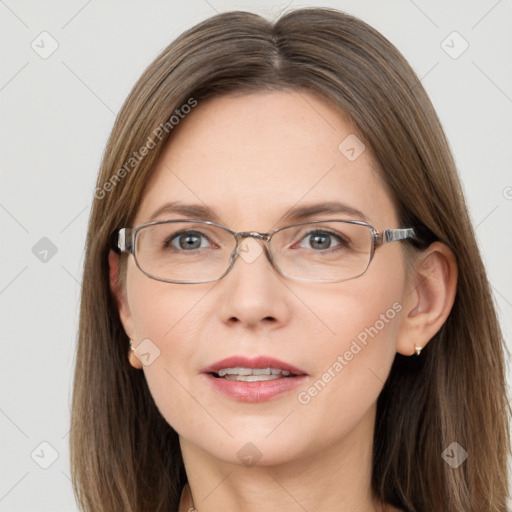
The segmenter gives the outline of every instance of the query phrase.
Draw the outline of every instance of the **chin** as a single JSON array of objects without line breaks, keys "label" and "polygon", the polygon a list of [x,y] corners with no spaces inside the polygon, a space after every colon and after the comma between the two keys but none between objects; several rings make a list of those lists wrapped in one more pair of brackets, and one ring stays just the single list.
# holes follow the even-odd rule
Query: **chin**
[{"label": "chin", "polygon": [[[319,436],[306,436],[304,432],[297,430],[296,426],[291,429],[284,429],[280,432],[272,432],[267,427],[257,428],[253,426],[249,429],[240,428],[229,430],[233,437],[229,437],[228,434],[219,434],[219,436],[210,436],[206,437],[198,432],[193,435],[185,436],[187,443],[194,445],[202,451],[207,453],[212,457],[227,464],[249,467],[257,466],[270,467],[289,463],[312,456],[320,447],[315,445],[315,437],[318,442]],[[279,423],[275,421],[274,428]]]}]

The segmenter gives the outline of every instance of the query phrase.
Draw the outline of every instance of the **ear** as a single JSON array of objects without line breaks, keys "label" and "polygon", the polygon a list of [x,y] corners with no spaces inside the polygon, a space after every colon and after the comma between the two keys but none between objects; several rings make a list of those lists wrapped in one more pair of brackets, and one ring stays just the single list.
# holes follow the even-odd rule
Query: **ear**
[{"label": "ear", "polygon": [[[130,339],[133,339],[135,334],[132,317],[125,291],[118,283],[118,278],[120,255],[112,250],[110,250],[108,258],[109,266],[109,275],[110,287],[115,299],[121,322],[126,333]],[[132,348],[127,346],[129,362],[134,368],[141,369],[142,367],[142,362],[136,356]]]},{"label": "ear", "polygon": [[404,314],[397,339],[397,351],[404,355],[414,355],[416,346],[423,348],[440,329],[445,322],[452,308],[455,299],[457,283],[457,266],[455,257],[451,249],[446,245],[440,242],[434,242],[419,256],[414,266],[415,277],[410,280],[413,288],[407,291],[404,300]]}]

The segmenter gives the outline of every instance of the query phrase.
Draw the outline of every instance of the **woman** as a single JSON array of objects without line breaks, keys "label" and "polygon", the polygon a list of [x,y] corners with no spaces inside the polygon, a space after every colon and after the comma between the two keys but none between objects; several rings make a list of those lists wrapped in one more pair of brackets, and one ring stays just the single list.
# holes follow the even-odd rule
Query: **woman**
[{"label": "woman", "polygon": [[209,19],[181,35],[147,68],[122,107],[108,144],[97,183],[88,232],[73,407],[71,448],[74,486],[83,511],[250,511],[254,510],[391,511],[504,511],[508,488],[506,462],[510,450],[502,336],[452,156],[435,111],[414,72],[388,40],[360,20],[329,8],[291,11],[273,24],[254,14],[233,11]]}]

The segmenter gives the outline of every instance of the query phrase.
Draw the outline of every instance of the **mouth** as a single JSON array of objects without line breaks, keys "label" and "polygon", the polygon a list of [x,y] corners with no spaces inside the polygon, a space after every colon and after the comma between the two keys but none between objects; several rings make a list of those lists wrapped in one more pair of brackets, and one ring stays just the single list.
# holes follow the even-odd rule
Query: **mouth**
[{"label": "mouth", "polygon": [[218,391],[231,398],[239,401],[254,402],[260,402],[291,390],[304,381],[307,377],[307,373],[296,367],[282,361],[266,356],[261,356],[254,358],[249,358],[241,356],[235,356],[219,361],[208,367],[203,369],[202,373],[206,375],[210,384]]},{"label": "mouth", "polygon": [[253,368],[236,367],[232,368],[224,368],[212,373],[213,377],[246,382],[253,382],[275,380],[275,379],[284,378],[296,377],[297,375],[280,368],[273,368],[269,367],[265,368]]},{"label": "mouth", "polygon": [[221,360],[203,369],[202,372],[211,374],[217,378],[222,378],[250,382],[261,380],[272,380],[282,378],[288,378],[306,375],[306,372],[290,364],[272,357],[268,356],[247,357],[243,356],[232,356]]}]

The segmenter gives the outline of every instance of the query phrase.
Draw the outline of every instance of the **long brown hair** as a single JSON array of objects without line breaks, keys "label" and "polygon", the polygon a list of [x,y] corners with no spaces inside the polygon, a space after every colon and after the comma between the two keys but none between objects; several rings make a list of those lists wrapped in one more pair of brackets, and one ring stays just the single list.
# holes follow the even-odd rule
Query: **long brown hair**
[{"label": "long brown hair", "polygon": [[[415,73],[395,47],[378,32],[360,20],[334,9],[313,8],[290,11],[274,23],[248,12],[230,12],[214,16],[188,30],[164,50],[138,80],[121,109],[106,148],[98,179],[88,228],[72,412],[71,451],[73,485],[80,506],[87,511],[175,511],[186,479],[177,434],[158,412],[142,373],[129,366],[127,354],[128,343],[109,284],[108,256],[113,230],[131,225],[148,178],[178,119],[207,97],[277,88],[318,93],[350,117],[371,147],[403,226],[417,226],[425,236],[425,244],[437,239],[448,244],[456,256],[458,279],[456,299],[448,319],[417,359],[396,355],[391,372],[378,400],[373,459],[372,491],[377,499],[410,512],[503,512],[508,491],[507,466],[510,445],[504,363],[504,344],[487,279],[451,152],[434,108]],[[464,463],[455,470],[442,459],[442,452],[455,441],[469,454]]]}]

